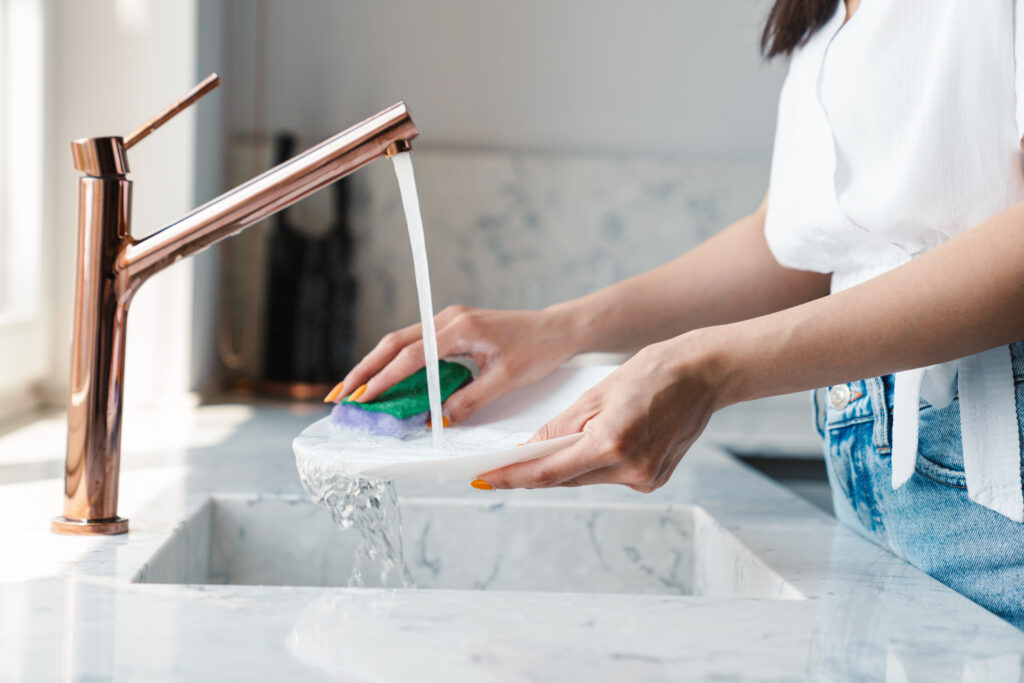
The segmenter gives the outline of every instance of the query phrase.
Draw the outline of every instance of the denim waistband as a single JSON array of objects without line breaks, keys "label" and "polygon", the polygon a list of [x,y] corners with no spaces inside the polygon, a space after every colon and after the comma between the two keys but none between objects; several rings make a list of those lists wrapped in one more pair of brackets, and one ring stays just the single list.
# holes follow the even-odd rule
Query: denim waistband
[{"label": "denim waistband", "polygon": [[830,404],[829,393],[834,387],[814,391],[812,396],[817,430],[823,438],[827,428],[838,427],[867,422],[872,422],[872,437],[873,445],[880,454],[889,454],[891,450],[891,422],[893,381],[891,375],[850,382],[844,385],[849,391],[849,402],[840,410]]},{"label": "denim waistband", "polygon": [[[839,426],[873,420],[873,443],[880,453],[887,454],[891,452],[891,436],[894,387],[894,376],[891,374],[847,383],[851,398],[847,406],[841,410],[829,409],[828,393],[832,387],[817,390],[813,394],[814,413],[819,434],[824,437],[826,426]],[[1010,344],[1014,378],[1016,383],[1024,382],[1024,340]],[[1024,406],[1018,406],[1019,419],[1024,420]],[[926,402],[922,401],[922,407],[928,406]]]},{"label": "denim waistband", "polygon": [[861,394],[856,398],[851,398],[850,403],[839,416],[839,419],[828,422],[835,425],[853,421],[845,417],[847,412],[850,416],[861,415],[870,418],[873,424],[872,435],[873,445],[880,454],[889,454],[891,450],[891,419],[892,375],[882,377],[874,377],[854,382],[847,383],[852,397]]}]

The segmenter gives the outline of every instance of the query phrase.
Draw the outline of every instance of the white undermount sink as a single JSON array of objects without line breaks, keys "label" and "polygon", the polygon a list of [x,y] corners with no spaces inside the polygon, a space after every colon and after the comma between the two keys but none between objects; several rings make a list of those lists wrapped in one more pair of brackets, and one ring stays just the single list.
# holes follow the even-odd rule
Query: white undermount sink
[{"label": "white undermount sink", "polygon": [[[436,589],[654,594],[801,599],[802,595],[699,507],[621,504],[541,503],[511,499],[507,501],[402,498],[401,507],[404,556],[417,588]],[[158,549],[132,580],[143,583],[273,585],[285,586],[348,586],[359,533],[353,528],[343,530],[335,526],[328,511],[300,496],[212,496]],[[374,587],[372,573],[365,573],[367,587]]]}]

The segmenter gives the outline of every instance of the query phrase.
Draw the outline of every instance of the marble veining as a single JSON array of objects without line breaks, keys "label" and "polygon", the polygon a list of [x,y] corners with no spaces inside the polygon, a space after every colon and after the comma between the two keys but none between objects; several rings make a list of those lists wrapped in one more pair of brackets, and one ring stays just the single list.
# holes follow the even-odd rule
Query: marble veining
[{"label": "marble veining", "polygon": [[[435,306],[459,304],[506,308],[537,308],[588,292],[661,264],[689,249],[758,206],[767,186],[767,166],[754,161],[713,162],[659,158],[448,149],[417,148],[413,155],[424,220]],[[358,294],[357,347],[368,351],[384,333],[418,320],[410,254],[392,168],[378,163],[354,177],[353,225],[357,232],[357,275],[363,284]]]},{"label": "marble veining", "polygon": [[[685,506],[548,504],[517,502],[495,505],[479,501],[404,498],[401,505],[406,561],[418,589],[433,589],[696,595],[798,599],[804,597],[764,564],[701,509]],[[144,565],[132,580],[143,583],[217,584],[345,587],[350,584],[359,532],[336,528],[326,510],[295,496],[270,497],[214,496],[201,506]],[[391,587],[373,583],[378,567],[363,567],[368,587]]]},{"label": "marble veining", "polygon": [[[692,449],[668,486],[648,496],[611,486],[548,491],[478,492],[461,483],[400,485],[398,498],[426,505],[418,523],[409,523],[410,543],[422,542],[425,574],[445,576],[465,587],[404,590],[310,586],[142,583],[132,579],[148,573],[150,581],[189,574],[202,581],[257,558],[244,576],[259,583],[286,567],[318,579],[335,571],[321,536],[263,534],[276,515],[301,516],[309,508],[296,475],[289,440],[320,414],[260,406],[227,427],[216,416],[225,410],[200,408],[193,419],[180,420],[173,443],[161,443],[167,416],[136,412],[129,421],[136,433],[121,482],[121,510],[132,522],[132,534],[116,538],[66,538],[49,534],[48,520],[59,508],[61,481],[55,478],[0,486],[4,559],[0,566],[0,681],[102,680],[125,681],[261,680],[456,681],[672,680],[831,681],[1020,681],[1024,654],[1023,633],[838,524],[835,520],[702,440]],[[605,582],[606,567],[629,566],[628,545],[661,577],[689,585],[688,595],[668,594],[661,585],[647,594],[522,590],[529,573],[507,574],[517,590],[498,589],[514,553],[547,552],[588,566],[580,581]],[[572,531],[571,548],[524,542],[481,546],[479,566],[452,566],[451,558],[471,554],[453,537],[477,524],[490,535],[501,535],[501,519],[520,529]],[[673,552],[648,557],[654,542],[730,561],[683,571]],[[184,548],[206,549],[210,565],[195,557],[163,570],[153,557],[180,539]],[[535,581],[567,582],[562,574],[529,568]],[[0,437],[0,459],[13,457],[8,445],[25,441]],[[180,530],[205,515],[207,520],[183,535]],[[775,599],[792,590],[805,599]]]}]

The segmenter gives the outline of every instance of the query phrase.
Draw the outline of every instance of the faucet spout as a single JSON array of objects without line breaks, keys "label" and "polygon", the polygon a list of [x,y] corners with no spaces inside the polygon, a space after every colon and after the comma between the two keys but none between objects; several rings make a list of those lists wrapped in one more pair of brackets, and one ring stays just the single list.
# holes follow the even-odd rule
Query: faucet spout
[{"label": "faucet spout", "polygon": [[127,148],[220,82],[214,74],[180,101],[127,139],[107,137],[76,140],[71,144],[75,167],[86,174],[79,179],[79,206],[72,353],[68,408],[68,441],[65,468],[64,512],[51,523],[52,531],[65,534],[116,534],[128,531],[128,521],[117,514],[127,312],[133,296],[142,283],[162,269],[252,225],[380,157],[407,151],[418,132],[403,101],[398,103],[197,208],[179,220],[142,239],[132,238],[130,227],[132,181],[128,180]]},{"label": "faucet spout", "polygon": [[217,197],[175,222],[141,240],[126,243],[118,257],[115,267],[126,274],[129,280],[138,284],[165,267],[236,233],[360,168],[381,156],[390,156],[392,149],[409,149],[411,140],[419,134],[404,102],[399,102],[357,125],[330,138],[270,170]]}]

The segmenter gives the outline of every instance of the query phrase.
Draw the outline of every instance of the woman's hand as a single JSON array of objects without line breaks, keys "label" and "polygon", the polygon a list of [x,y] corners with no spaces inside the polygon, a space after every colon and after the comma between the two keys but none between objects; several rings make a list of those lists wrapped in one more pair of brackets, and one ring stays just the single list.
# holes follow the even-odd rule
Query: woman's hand
[{"label": "woman's hand", "polygon": [[725,384],[709,330],[702,330],[646,347],[534,435],[531,442],[582,432],[586,435],[570,446],[549,456],[495,470],[479,477],[494,488],[533,488],[610,483],[623,484],[642,492],[651,492],[666,483],[682,458],[704,429],[713,412],[724,405],[724,397],[717,389]]},{"label": "woman's hand", "polygon": [[[551,309],[539,311],[505,311],[453,306],[445,309],[435,317],[439,358],[460,355],[472,357],[480,369],[480,375],[472,382],[451,396],[444,404],[444,415],[453,422],[460,422],[492,400],[508,392],[540,381],[577,353],[575,327],[566,316]],[[365,385],[365,389],[353,397],[360,402],[372,400],[425,365],[421,325],[416,324],[386,335],[377,345],[343,380],[342,385],[352,390]],[[328,400],[342,400],[340,389],[329,395]]]}]

